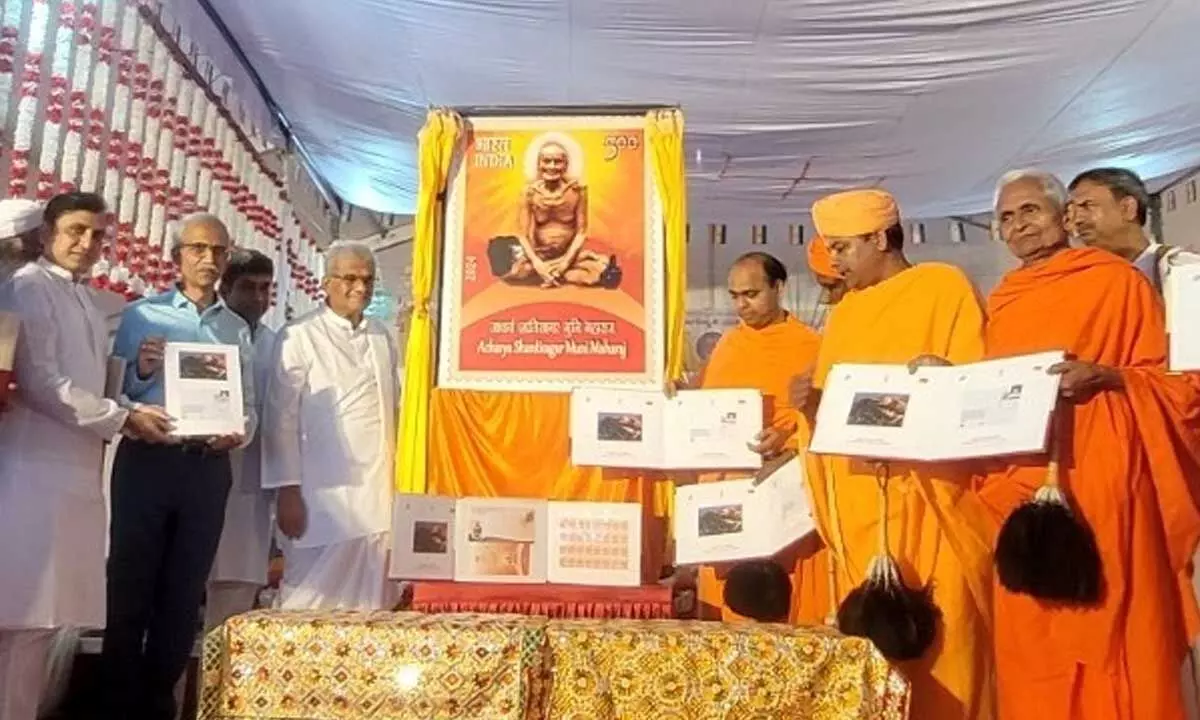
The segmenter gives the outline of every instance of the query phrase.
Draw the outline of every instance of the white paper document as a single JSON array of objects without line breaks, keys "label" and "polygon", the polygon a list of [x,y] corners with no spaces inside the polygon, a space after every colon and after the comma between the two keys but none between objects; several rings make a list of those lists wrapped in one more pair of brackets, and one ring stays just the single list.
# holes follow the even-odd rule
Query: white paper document
[{"label": "white paper document", "polygon": [[1200,263],[1174,266],[1169,274],[1164,290],[1167,312],[1167,328],[1169,343],[1169,369],[1174,372],[1200,371]]},{"label": "white paper document", "polygon": [[642,507],[636,503],[551,502],[548,506],[548,581],[552,583],[597,586],[616,586],[635,587],[641,585]]},{"label": "white paper document", "polygon": [[749,447],[763,428],[763,403],[760,393],[754,390],[705,390],[683,391],[670,398],[659,392],[601,389],[576,389],[570,397],[572,461],[575,465],[622,468],[714,470],[735,469],[758,469],[762,458]]},{"label": "white paper document", "polygon": [[543,500],[500,498],[465,498],[458,501],[455,513],[455,537],[454,544],[455,566],[454,579],[458,581],[537,584],[547,582],[547,502]]},{"label": "white paper document", "polygon": [[830,371],[817,415],[816,426],[810,452],[876,459],[931,461],[975,458],[1044,452],[1051,420],[1057,399],[1060,377],[1048,374],[1048,369],[1065,358],[1059,351],[956,366],[921,367],[914,373],[899,365],[835,365]]},{"label": "white paper document", "polygon": [[165,347],[164,374],[166,411],[173,419],[173,434],[180,437],[218,436],[244,433],[245,428],[239,348],[235,345],[192,343],[167,343]]},{"label": "white paper document", "polygon": [[455,519],[457,502],[455,498],[410,494],[397,494],[394,500],[392,527],[392,547],[388,577],[400,580],[450,580],[454,578],[454,561]]},{"label": "white paper document", "polygon": [[782,466],[756,487],[750,478],[682,486],[676,489],[674,525],[677,563],[682,565],[726,562],[771,557],[815,530],[801,458],[796,458]]}]

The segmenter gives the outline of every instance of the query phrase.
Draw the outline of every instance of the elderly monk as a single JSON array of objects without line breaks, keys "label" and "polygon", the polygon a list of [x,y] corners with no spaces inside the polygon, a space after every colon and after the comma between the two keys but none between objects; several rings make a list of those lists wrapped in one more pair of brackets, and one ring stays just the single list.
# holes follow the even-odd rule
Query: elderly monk
[{"label": "elderly monk", "polygon": [[[787,280],[786,267],[776,258],[764,252],[750,252],[734,262],[728,277],[728,292],[739,317],[739,324],[721,336],[696,385],[701,389],[748,388],[758,390],[764,398],[764,429],[755,448],[769,460],[797,447],[799,442],[807,443],[808,429],[801,430],[799,412],[790,404],[788,386],[790,378],[811,368],[816,359],[820,336],[781,307]],[[698,588],[702,618],[715,619],[736,617],[723,604],[723,582],[713,567],[701,567]],[[702,476],[701,481],[722,479],[718,474]]]},{"label": "elderly monk", "polygon": [[[1095,249],[1071,249],[1065,226],[1066,190],[1054,176],[1034,171],[1018,171],[1001,178],[995,204],[1001,235],[1022,266],[1005,276],[988,301],[987,355],[999,357],[1053,350],[1067,351],[1072,359],[1051,369],[1062,376],[1061,486],[1094,533],[1102,562],[1105,593],[1099,605],[1082,607],[1049,603],[996,589],[996,655],[1001,717],[1015,720],[1050,718],[1065,720],[1181,720],[1184,716],[1180,670],[1187,648],[1186,622],[1195,617],[1195,600],[1185,576],[1200,533],[1194,490],[1200,468],[1200,402],[1190,378],[1166,375],[1163,308],[1150,283],[1123,258]],[[1046,459],[1034,457],[1012,462],[990,474],[979,492],[998,520],[1005,518],[1046,480]]]},{"label": "elderly monk", "polygon": [[[830,312],[814,373],[795,381],[793,401],[811,415],[834,363],[909,363],[931,355],[962,363],[980,360],[983,352],[983,312],[969,279],[955,267],[933,263],[911,266],[903,254],[903,232],[897,205],[889,193],[874,188],[828,195],[813,206],[813,218],[830,251],[835,269],[843,276],[849,292]],[[892,462],[885,466],[890,548],[911,588],[932,585],[933,599],[943,615],[934,645],[920,659],[900,664],[912,682],[912,716],[924,720],[992,718],[994,713],[990,616],[992,522],[970,488],[970,468],[954,464]],[[866,579],[869,563],[878,550],[880,506],[875,464],[857,458],[809,455],[808,476],[818,528],[836,568],[832,591],[839,602]]]},{"label": "elderly monk", "polygon": [[[525,189],[521,202],[520,233],[514,245],[511,238],[492,239],[489,256],[499,251],[502,256],[505,245],[512,254],[511,267],[502,276],[505,281],[519,284],[540,283],[543,288],[569,285],[617,287],[622,276],[614,256],[601,254],[584,247],[588,239],[588,196],[586,186],[570,173],[569,154],[561,142],[547,141],[538,151],[537,176]],[[502,269],[505,263],[498,257],[493,268]]]}]

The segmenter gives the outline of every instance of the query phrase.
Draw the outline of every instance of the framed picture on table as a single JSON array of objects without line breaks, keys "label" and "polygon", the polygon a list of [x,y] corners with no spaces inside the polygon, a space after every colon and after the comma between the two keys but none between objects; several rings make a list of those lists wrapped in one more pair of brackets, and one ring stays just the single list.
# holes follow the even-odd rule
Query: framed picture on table
[{"label": "framed picture on table", "polygon": [[630,114],[563,116],[465,115],[465,142],[452,167],[447,194],[441,286],[437,385],[455,389],[567,392],[575,387],[662,388],[665,350],[665,277],[663,212],[646,143],[646,115]]},{"label": "framed picture on table", "polygon": [[392,530],[392,549],[388,577],[400,580],[450,580],[454,578],[456,498],[412,494],[398,494],[394,500]]},{"label": "framed picture on table", "polygon": [[636,587],[641,585],[642,507],[636,503],[550,502],[548,506],[548,581],[552,583],[601,586]]},{"label": "framed picture on table", "polygon": [[547,582],[547,501],[501,498],[465,498],[458,501],[455,519],[455,565],[454,580],[465,582],[483,582],[537,584]]}]

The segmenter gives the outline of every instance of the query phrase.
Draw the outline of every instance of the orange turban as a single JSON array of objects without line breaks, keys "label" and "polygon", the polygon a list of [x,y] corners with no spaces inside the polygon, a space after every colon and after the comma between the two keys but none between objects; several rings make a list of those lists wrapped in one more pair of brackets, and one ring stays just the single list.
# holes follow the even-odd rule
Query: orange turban
[{"label": "orange turban", "polygon": [[823,238],[817,235],[809,242],[807,253],[809,269],[815,274],[829,279],[839,279],[843,276],[837,271],[833,264],[831,255]]},{"label": "orange turban", "polygon": [[826,238],[856,237],[881,231],[899,223],[899,212],[895,199],[888,192],[878,189],[859,189],[837,193],[823,197],[813,205],[812,214],[817,231]]}]

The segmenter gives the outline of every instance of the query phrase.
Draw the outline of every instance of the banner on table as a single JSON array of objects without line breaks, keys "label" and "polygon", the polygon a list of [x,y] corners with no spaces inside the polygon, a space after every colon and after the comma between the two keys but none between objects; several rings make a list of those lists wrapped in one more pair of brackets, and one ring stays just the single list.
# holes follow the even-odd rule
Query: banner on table
[{"label": "banner on table", "polygon": [[440,310],[438,385],[447,388],[560,392],[579,386],[662,387],[664,360],[664,245],[662,211],[646,145],[644,114],[630,115],[534,117],[466,117],[466,137],[448,182]]}]

